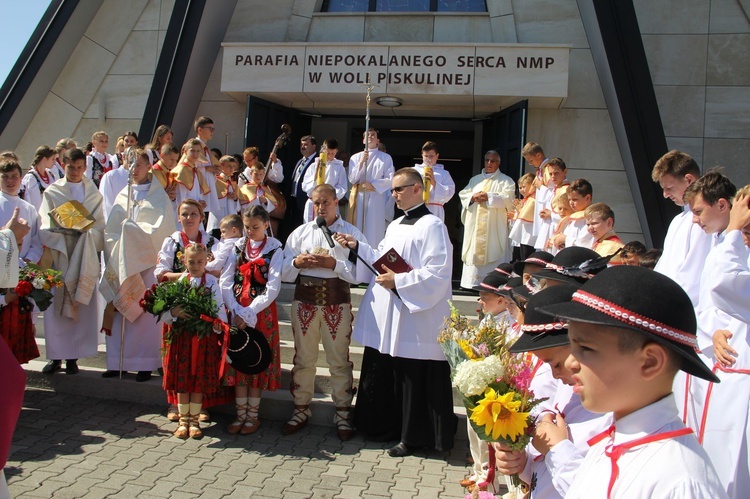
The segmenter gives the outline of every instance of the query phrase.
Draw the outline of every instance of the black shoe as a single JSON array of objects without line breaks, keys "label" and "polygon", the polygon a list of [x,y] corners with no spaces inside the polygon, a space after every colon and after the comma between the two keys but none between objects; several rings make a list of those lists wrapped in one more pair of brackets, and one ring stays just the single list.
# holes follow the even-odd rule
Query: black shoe
[{"label": "black shoe", "polygon": [[164,371],[162,367],[159,367],[157,370],[158,375],[164,377]]},{"label": "black shoe", "polygon": [[151,379],[152,375],[152,371],[139,371],[136,376],[136,382],[145,382]]},{"label": "black shoe", "polygon": [[411,447],[407,445],[400,441],[397,445],[388,450],[388,455],[392,457],[405,457],[410,455],[420,449],[419,447]]},{"label": "black shoe", "polygon": [[42,370],[42,373],[47,374],[52,374],[60,370],[61,366],[61,361],[59,360],[50,360],[44,367]]},{"label": "black shoe", "polygon": [[77,360],[76,359],[66,360],[66,366],[65,370],[66,374],[72,374],[70,375],[78,374],[79,372],[79,368],[77,364]]},{"label": "black shoe", "polygon": [[107,370],[101,374],[102,378],[113,378],[118,376],[119,375],[119,371],[111,370]]}]

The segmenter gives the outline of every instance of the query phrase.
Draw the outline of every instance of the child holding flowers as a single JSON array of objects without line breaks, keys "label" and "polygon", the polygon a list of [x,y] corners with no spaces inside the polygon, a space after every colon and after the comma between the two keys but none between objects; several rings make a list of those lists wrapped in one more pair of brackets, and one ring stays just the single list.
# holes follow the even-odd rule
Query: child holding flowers
[{"label": "child holding flowers", "polygon": [[[157,282],[165,280],[175,280],[180,277],[185,270],[184,255],[184,248],[191,243],[200,243],[206,246],[208,263],[206,268],[210,271],[214,265],[213,251],[215,244],[215,239],[204,231],[202,224],[204,216],[203,205],[194,199],[184,199],[178,205],[178,220],[183,230],[174,233],[165,239],[159,252],[158,263],[154,271]],[[175,393],[167,393],[170,406],[166,417],[172,421],[179,420]],[[207,412],[203,411],[201,421],[206,422],[210,419]],[[215,406],[226,402],[223,400],[217,400]]]},{"label": "child holding flowers", "polygon": [[[203,437],[199,419],[204,393],[214,392],[219,386],[219,364],[221,356],[221,346],[217,337],[204,330],[192,330],[190,319],[196,319],[188,310],[186,305],[177,305],[164,315],[163,320],[168,326],[164,332],[165,356],[165,372],[163,387],[176,393],[179,416],[179,425],[173,434],[180,439]],[[215,304],[217,317],[224,323],[227,319],[218,279],[206,272],[208,252],[206,246],[200,243],[192,243],[185,246],[185,263],[188,270],[177,279],[188,281],[192,287],[205,290],[200,305],[209,299]],[[219,322],[207,323],[214,332],[222,333]]]},{"label": "child holding flowers", "polygon": [[243,214],[243,224],[247,235],[236,242],[228,256],[221,279],[221,285],[224,301],[231,315],[231,323],[238,328],[254,327],[264,334],[273,351],[273,360],[265,372],[255,375],[243,374],[229,365],[221,381],[226,386],[235,386],[236,420],[226,429],[231,434],[252,434],[261,427],[258,417],[262,390],[276,390],[280,385],[279,332],[277,313],[275,301],[281,286],[280,274],[283,262],[281,242],[266,235],[270,220],[269,214],[262,206],[249,207]]}]

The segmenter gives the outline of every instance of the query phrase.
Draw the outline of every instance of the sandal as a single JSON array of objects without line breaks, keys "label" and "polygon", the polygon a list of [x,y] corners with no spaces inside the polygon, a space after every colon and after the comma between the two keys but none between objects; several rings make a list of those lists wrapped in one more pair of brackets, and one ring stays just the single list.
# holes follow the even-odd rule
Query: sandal
[{"label": "sandal", "polygon": [[179,414],[178,417],[179,423],[178,428],[174,431],[173,435],[176,437],[184,440],[188,438],[189,432],[190,419],[190,415]]},{"label": "sandal", "polygon": [[242,435],[249,435],[254,433],[258,430],[260,426],[260,422],[258,418],[259,412],[259,405],[253,406],[248,403],[245,407],[246,407],[246,418],[241,428],[240,433]]},{"label": "sandal", "polygon": [[170,405],[168,409],[167,414],[166,416],[169,421],[176,422],[180,420],[180,416],[176,405]]},{"label": "sandal", "polygon": [[203,437],[203,433],[200,427],[200,415],[190,415],[190,420],[189,437],[195,439],[199,439]]},{"label": "sandal", "polygon": [[232,435],[239,433],[247,419],[247,405],[235,404],[236,408],[237,414],[235,421],[230,424],[227,428],[227,432]]},{"label": "sandal", "polygon": [[306,404],[305,406],[295,406],[293,416],[282,428],[282,433],[285,435],[289,435],[294,433],[306,426],[312,413]]},{"label": "sandal", "polygon": [[337,429],[337,435],[341,441],[349,441],[354,435],[354,429],[349,419],[349,413],[350,409],[349,407],[341,409],[337,408],[334,418],[334,423]]},{"label": "sandal", "polygon": [[211,420],[210,415],[207,409],[201,408],[201,410],[199,416],[199,421],[202,422],[210,422]]}]

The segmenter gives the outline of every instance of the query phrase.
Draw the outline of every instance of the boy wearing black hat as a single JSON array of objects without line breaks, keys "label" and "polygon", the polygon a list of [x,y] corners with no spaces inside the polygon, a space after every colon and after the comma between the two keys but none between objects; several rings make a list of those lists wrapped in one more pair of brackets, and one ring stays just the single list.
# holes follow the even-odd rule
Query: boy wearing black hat
[{"label": "boy wearing black hat", "polygon": [[[698,345],[702,359],[710,366],[722,381],[720,386],[690,378],[682,386],[676,385],[677,390],[687,391],[686,422],[696,431],[698,438],[709,456],[730,498],[746,497],[750,486],[750,467],[746,453],[747,437],[750,433],[750,420],[748,407],[750,402],[750,352],[747,345],[748,324],[723,303],[714,299],[714,291],[736,293],[734,281],[712,286],[711,281],[721,274],[720,267],[726,258],[748,261],[750,254],[744,244],[728,255],[722,246],[731,217],[732,202],[736,189],[729,179],[715,169],[705,174],[687,188],[684,197],[693,214],[693,221],[712,237],[715,246],[706,257],[700,282],[700,292],[696,312],[698,319]],[[728,349],[738,355],[733,365],[724,365],[721,360],[728,360],[724,354]],[[730,280],[736,276],[730,272]]]},{"label": "boy wearing black hat", "polygon": [[532,274],[541,270],[549,263],[553,260],[553,255],[546,251],[535,251],[528,256],[525,260],[516,262],[513,265],[513,272],[517,275],[522,277],[524,285],[530,278]]},{"label": "boy wearing black hat", "polygon": [[522,336],[509,350],[513,353],[531,352],[551,368],[552,374],[557,381],[556,389],[547,405],[551,409],[538,418],[532,442],[525,451],[512,451],[502,448],[495,454],[499,472],[510,474],[518,473],[521,479],[530,486],[531,498],[562,498],[566,493],[588,449],[587,440],[611,424],[611,416],[594,414],[582,407],[580,397],[572,392],[573,374],[564,364],[570,353],[570,345],[567,333],[568,324],[543,313],[539,309],[544,306],[569,300],[578,288],[567,283],[543,290],[532,296],[528,302]]},{"label": "boy wearing black hat", "polygon": [[595,273],[605,268],[606,263],[592,268],[588,268],[587,263],[599,260],[601,255],[588,248],[578,247],[565,248],[555,255],[551,262],[546,265],[546,267],[533,275],[535,278],[542,280],[543,287],[549,286],[561,283],[566,283],[579,286],[586,282],[593,277]]},{"label": "boy wearing black hat", "polygon": [[680,420],[672,391],[674,377],[678,369],[710,381],[719,381],[696,354],[696,322],[690,299],[677,283],[662,275],[641,267],[615,266],[604,270],[574,293],[571,300],[541,308],[542,311],[568,321],[572,355],[565,364],[573,371],[574,392],[580,396],[584,408],[597,413],[613,413],[614,424],[608,429],[588,441],[591,446],[567,494],[566,498],[643,498],[648,497],[723,498],[727,496],[706,453],[690,430]]}]

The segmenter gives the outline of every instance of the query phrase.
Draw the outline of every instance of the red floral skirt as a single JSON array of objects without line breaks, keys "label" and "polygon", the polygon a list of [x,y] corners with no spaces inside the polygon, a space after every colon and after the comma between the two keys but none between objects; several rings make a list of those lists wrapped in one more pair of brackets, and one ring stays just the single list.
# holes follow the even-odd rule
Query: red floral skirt
[{"label": "red floral skirt", "polygon": [[17,300],[3,307],[0,313],[0,335],[6,342],[20,364],[26,363],[40,356],[34,335],[31,313],[19,313],[19,301]]},{"label": "red floral skirt", "polygon": [[264,334],[270,345],[273,355],[272,361],[267,370],[262,373],[255,375],[251,375],[236,371],[229,363],[225,367],[225,372],[222,378],[222,384],[226,386],[248,386],[252,388],[260,388],[264,390],[273,391],[277,390],[280,386],[281,381],[280,352],[280,339],[276,303],[274,302],[269,306],[258,314],[257,320],[256,329]]},{"label": "red floral skirt", "polygon": [[183,332],[179,334],[173,334],[170,327],[168,331],[172,338],[169,344],[165,344],[165,370],[163,384],[164,389],[180,393],[201,393],[206,394],[216,391],[219,387],[219,370],[221,355],[221,346],[219,342],[219,335],[213,334],[201,338],[191,333]]}]

